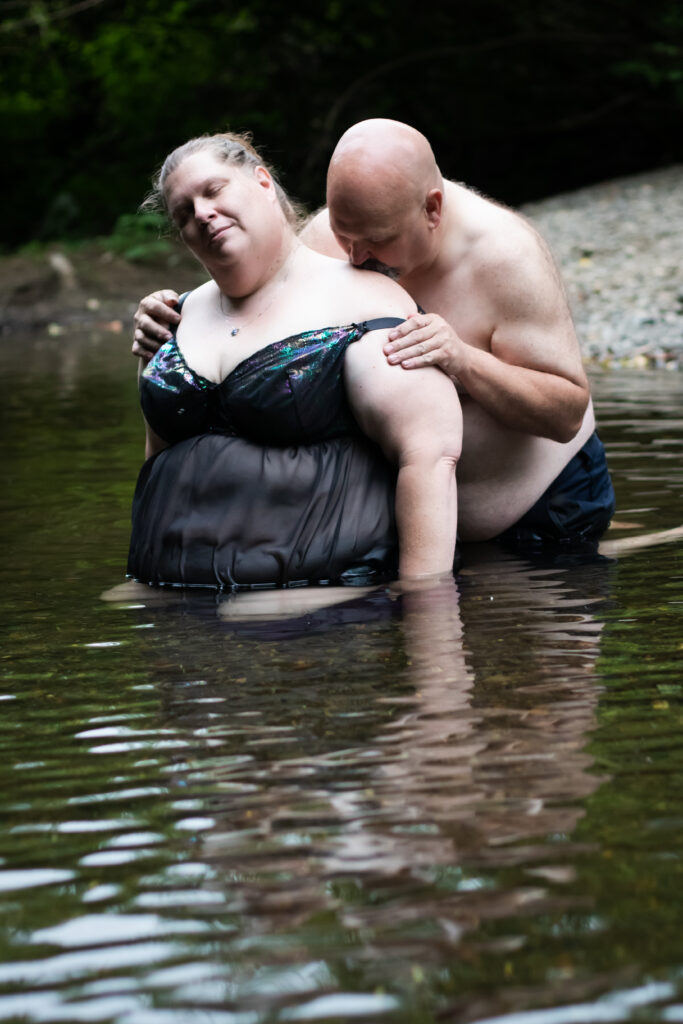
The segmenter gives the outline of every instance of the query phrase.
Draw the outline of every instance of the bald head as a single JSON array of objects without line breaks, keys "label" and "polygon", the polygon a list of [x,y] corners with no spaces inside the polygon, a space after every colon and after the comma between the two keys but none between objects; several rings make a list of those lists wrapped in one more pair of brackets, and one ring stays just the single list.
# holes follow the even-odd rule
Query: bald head
[{"label": "bald head", "polygon": [[371,119],[356,124],[342,136],[332,156],[328,172],[327,193],[330,226],[338,242],[357,266],[380,264],[400,275],[407,274],[429,258],[437,241],[443,198],[443,182],[429,143],[421,133],[406,124],[386,119]]},{"label": "bald head", "polygon": [[442,186],[441,176],[428,140],[417,130],[401,122],[385,119],[370,119],[352,126],[340,139],[331,158],[328,174],[328,204],[339,202],[350,203],[369,212],[399,208],[407,202],[421,202],[428,191]]}]

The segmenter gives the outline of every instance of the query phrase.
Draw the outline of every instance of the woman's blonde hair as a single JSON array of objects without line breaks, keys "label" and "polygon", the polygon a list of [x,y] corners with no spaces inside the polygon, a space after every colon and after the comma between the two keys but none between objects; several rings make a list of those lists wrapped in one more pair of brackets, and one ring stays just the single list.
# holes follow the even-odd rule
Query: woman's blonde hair
[{"label": "woman's blonde hair", "polygon": [[166,157],[160,169],[154,178],[152,190],[141,204],[140,209],[168,212],[164,191],[164,185],[169,175],[173,173],[184,160],[198,152],[207,151],[219,159],[238,166],[264,167],[272,177],[279,202],[287,221],[295,231],[299,230],[305,217],[305,212],[303,206],[289,197],[280,184],[276,173],[262,157],[253,145],[250,133],[226,133],[207,134],[191,139],[175,149]]}]

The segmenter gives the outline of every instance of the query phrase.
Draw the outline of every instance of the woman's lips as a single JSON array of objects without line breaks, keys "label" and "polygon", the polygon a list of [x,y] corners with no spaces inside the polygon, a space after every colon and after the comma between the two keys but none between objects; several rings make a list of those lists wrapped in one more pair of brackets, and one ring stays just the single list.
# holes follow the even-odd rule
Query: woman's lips
[{"label": "woman's lips", "polygon": [[211,233],[208,240],[212,243],[224,236],[234,225],[234,221],[224,225],[219,228]]}]

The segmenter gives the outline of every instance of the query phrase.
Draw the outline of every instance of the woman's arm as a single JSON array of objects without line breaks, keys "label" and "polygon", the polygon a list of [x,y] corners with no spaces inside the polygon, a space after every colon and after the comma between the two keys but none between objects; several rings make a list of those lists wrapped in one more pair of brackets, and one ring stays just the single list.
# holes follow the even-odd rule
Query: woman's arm
[{"label": "woman's arm", "polygon": [[145,419],[145,459],[149,458],[153,455],[169,446],[169,444],[152,430]]},{"label": "woman's arm", "polygon": [[454,559],[457,523],[457,500],[455,470],[462,444],[462,416],[457,392],[449,378],[436,368],[426,368],[407,373],[398,366],[389,366],[383,352],[387,331],[374,331],[348,348],[345,364],[345,379],[350,402],[361,428],[381,446],[386,456],[398,466],[396,511],[399,540],[399,572],[402,579],[451,573]]},{"label": "woman's arm", "polygon": [[[151,427],[143,415],[145,427],[145,460],[158,452],[170,446],[169,443],[159,436]],[[138,385],[146,364],[146,360],[141,357],[138,361]]]}]

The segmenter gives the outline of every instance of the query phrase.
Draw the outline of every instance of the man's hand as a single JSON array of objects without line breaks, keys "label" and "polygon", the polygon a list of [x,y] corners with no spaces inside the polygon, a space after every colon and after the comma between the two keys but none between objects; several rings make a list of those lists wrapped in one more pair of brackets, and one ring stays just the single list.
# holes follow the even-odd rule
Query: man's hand
[{"label": "man's hand", "polygon": [[388,342],[384,347],[384,352],[390,365],[400,363],[405,370],[433,365],[437,366],[450,376],[457,377],[463,365],[465,344],[447,322],[440,316],[435,314],[411,313],[405,322],[390,331],[388,335]]},{"label": "man's hand", "polygon": [[176,327],[182,317],[174,308],[179,302],[179,295],[173,290],[161,290],[150,294],[142,299],[134,316],[134,339],[132,349],[133,355],[141,358],[145,362],[149,361],[161,345],[172,337],[170,328]]}]

